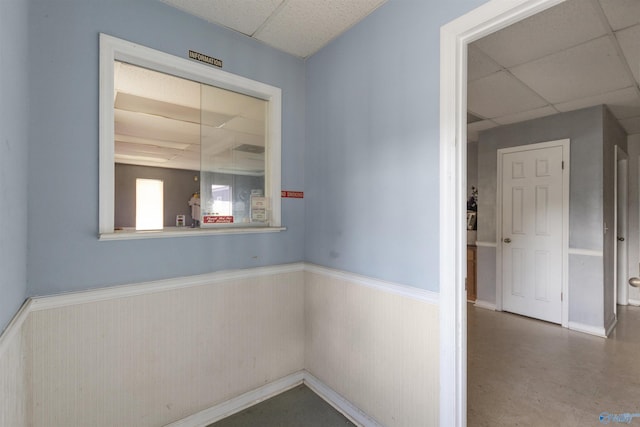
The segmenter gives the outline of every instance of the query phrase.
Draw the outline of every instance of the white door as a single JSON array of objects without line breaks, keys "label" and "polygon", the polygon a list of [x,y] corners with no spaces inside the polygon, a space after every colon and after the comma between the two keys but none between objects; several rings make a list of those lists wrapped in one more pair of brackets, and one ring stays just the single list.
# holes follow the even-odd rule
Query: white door
[{"label": "white door", "polygon": [[502,255],[502,306],[503,310],[556,323],[562,323],[563,233],[563,148],[559,146],[546,148],[528,149],[524,146],[521,151],[502,153],[502,233],[500,242]]},{"label": "white door", "polygon": [[[617,304],[622,305],[628,305],[628,291],[629,287],[628,282],[629,277],[628,270],[628,241],[627,237],[628,217],[627,197],[628,191],[628,187],[627,172],[628,162],[626,158],[626,154],[617,147],[616,152],[616,191],[615,196],[617,241],[615,257],[616,270],[615,277],[617,296]],[[614,312],[617,312],[617,305],[614,305]]]}]

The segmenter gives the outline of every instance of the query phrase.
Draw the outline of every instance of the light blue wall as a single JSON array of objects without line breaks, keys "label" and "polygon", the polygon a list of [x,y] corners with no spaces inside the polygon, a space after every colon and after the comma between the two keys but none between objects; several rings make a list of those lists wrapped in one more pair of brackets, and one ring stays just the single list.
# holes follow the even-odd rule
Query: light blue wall
[{"label": "light blue wall", "polygon": [[28,113],[27,90],[27,57],[28,53],[27,32],[27,3],[21,0],[0,0],[0,332],[4,329],[25,298],[27,282],[26,272],[27,260],[27,200],[28,186],[27,169]]},{"label": "light blue wall", "polygon": [[[38,295],[203,273],[219,270],[303,261],[304,235],[304,200],[283,200],[283,224],[288,228],[287,232],[260,235],[206,236],[183,238],[101,242],[97,240],[98,212],[98,33],[102,32],[182,57],[191,49],[222,59],[227,71],[282,88],[283,102],[282,182],[285,189],[303,190],[303,158],[305,131],[305,65],[304,61],[272,49],[241,35],[190,16],[155,0],[30,0],[29,5],[29,71],[31,104],[29,154],[29,172],[28,295]],[[18,229],[24,226],[26,215],[14,205],[21,205],[18,194],[9,194],[14,212],[7,220]],[[17,256],[8,261],[24,262],[24,257]],[[14,299],[22,297],[23,289],[17,289]],[[24,279],[21,270],[15,272],[16,279]],[[21,185],[14,193],[25,193]],[[15,74],[25,74],[24,69],[17,69]]]},{"label": "light blue wall", "polygon": [[439,289],[439,31],[442,25],[484,3],[480,0],[435,1],[417,0],[391,0],[349,31],[307,61],[307,130],[305,172],[306,217],[305,259],[314,263],[435,291]]}]

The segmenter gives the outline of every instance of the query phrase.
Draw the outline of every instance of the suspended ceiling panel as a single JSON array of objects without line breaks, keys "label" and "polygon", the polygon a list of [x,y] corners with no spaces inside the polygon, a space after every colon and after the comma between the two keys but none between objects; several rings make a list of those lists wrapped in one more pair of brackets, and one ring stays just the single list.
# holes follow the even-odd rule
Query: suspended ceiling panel
[{"label": "suspended ceiling panel", "polygon": [[493,118],[516,113],[545,106],[546,102],[530,89],[506,72],[502,71],[480,79],[468,83],[468,110],[472,113],[485,118]]},{"label": "suspended ceiling panel", "polygon": [[613,30],[617,31],[640,23],[640,1],[636,0],[600,0],[601,6]]},{"label": "suspended ceiling panel", "polygon": [[514,68],[510,71],[525,84],[534,90],[551,103],[559,103],[629,87],[633,84],[629,77],[610,37],[606,36],[600,38]]},{"label": "suspended ceiling panel", "polygon": [[[468,49],[468,112],[497,126],[598,105],[606,105],[629,134],[640,133],[640,0],[570,0],[472,43]],[[468,130],[469,141],[475,139],[479,132],[475,123]]]},{"label": "suspended ceiling panel", "polygon": [[555,114],[557,113],[556,109],[550,106],[545,106],[537,109],[529,110],[511,115],[501,116],[503,117],[494,118],[493,121],[501,125],[511,124],[543,117]]},{"label": "suspended ceiling panel", "polygon": [[[625,58],[628,63],[637,83],[640,83],[640,24],[627,28],[616,33],[616,36],[622,50]],[[640,0],[637,1],[640,5]]]},{"label": "suspended ceiling panel", "polygon": [[470,45],[468,48],[468,81],[473,81],[488,76],[501,70],[500,66],[488,56],[484,53],[475,45]]},{"label": "suspended ceiling panel", "polygon": [[621,119],[632,117],[639,114],[640,108],[640,97],[638,97],[637,92],[632,86],[618,91],[609,92],[575,100],[564,103],[555,104],[556,109],[561,112],[566,112],[603,104],[607,105],[616,118]]},{"label": "suspended ceiling panel", "polygon": [[488,36],[476,42],[477,46],[504,67],[510,67],[528,62],[576,45],[580,43],[606,34],[606,28],[598,17],[589,0],[570,0]]},{"label": "suspended ceiling panel", "polygon": [[386,2],[386,0],[325,0],[321,1],[301,0],[162,0],[163,2],[213,23],[224,26],[254,38],[280,50],[302,58],[309,57],[331,41],[367,16],[377,8]]}]

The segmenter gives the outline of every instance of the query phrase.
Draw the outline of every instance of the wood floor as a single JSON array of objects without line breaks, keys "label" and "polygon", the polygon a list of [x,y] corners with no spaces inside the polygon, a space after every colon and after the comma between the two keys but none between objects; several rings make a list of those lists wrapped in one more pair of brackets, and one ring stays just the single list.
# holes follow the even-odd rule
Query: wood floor
[{"label": "wood floor", "polygon": [[618,325],[610,337],[605,339],[573,331],[548,323],[506,313],[477,308],[468,304],[468,426],[601,426],[607,421],[612,425],[620,425],[614,416],[639,415],[630,420],[630,425],[640,425],[640,307],[618,306]]}]

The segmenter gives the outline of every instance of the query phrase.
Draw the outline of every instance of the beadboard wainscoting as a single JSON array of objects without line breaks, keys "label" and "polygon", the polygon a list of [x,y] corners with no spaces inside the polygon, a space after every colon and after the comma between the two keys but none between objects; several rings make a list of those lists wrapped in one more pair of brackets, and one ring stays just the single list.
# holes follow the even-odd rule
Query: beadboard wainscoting
[{"label": "beadboard wainscoting", "polygon": [[[28,322],[32,359],[29,369],[32,380],[31,412],[35,426],[161,426],[176,421],[303,369],[304,358],[303,273],[301,264],[287,267],[254,269],[232,274],[225,273],[173,281],[176,288],[153,292],[154,284],[140,285],[143,294],[84,302],[71,299],[71,305],[64,305],[64,296],[48,298],[41,306],[35,303]],[[92,292],[86,292],[86,297],[91,300]],[[183,287],[182,283],[199,283]]]},{"label": "beadboard wainscoting", "polygon": [[438,294],[305,263],[293,264],[223,272],[29,299],[0,338],[0,424],[15,427],[48,425],[69,427],[92,426],[204,426],[303,382],[360,426],[409,426],[438,424],[439,378]]},{"label": "beadboard wainscoting", "polygon": [[26,338],[26,331],[25,324],[29,311],[29,302],[27,302],[17,314],[0,337],[0,426],[11,426],[19,427],[31,425],[28,415],[29,390],[27,365],[29,352],[25,350]]},{"label": "beadboard wainscoting", "polygon": [[438,426],[439,400],[439,313],[436,294],[414,288],[400,286],[314,266],[306,266],[305,271],[305,369],[321,382],[347,400],[382,426]]}]

